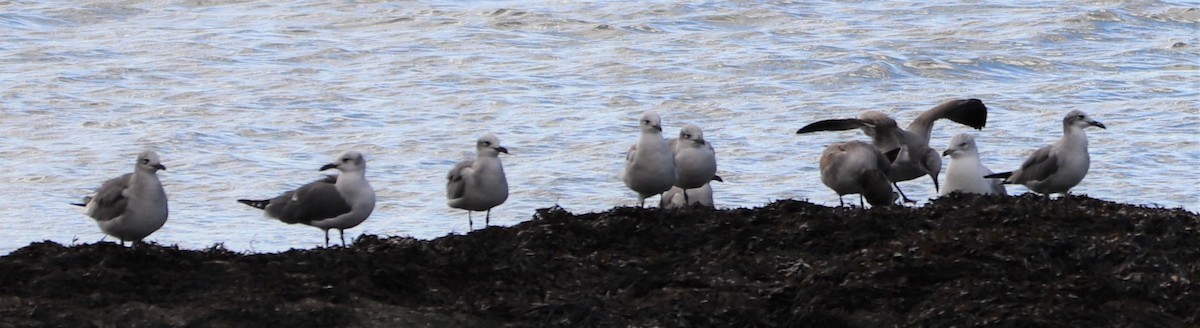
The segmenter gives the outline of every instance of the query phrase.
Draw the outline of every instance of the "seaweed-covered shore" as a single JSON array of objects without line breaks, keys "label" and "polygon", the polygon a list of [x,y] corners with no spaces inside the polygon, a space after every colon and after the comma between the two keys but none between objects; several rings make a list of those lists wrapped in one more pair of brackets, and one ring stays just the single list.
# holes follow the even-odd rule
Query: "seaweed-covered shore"
[{"label": "seaweed-covered shore", "polygon": [[1033,195],[1014,197],[951,195],[917,208],[844,209],[797,201],[780,201],[756,209],[698,209],[672,210],[617,208],[602,213],[574,214],[555,208],[539,210],[529,222],[429,240],[364,236],[346,248],[298,250],[275,254],[240,254],[221,249],[187,250],[148,244],[129,249],[109,242],[68,247],[52,243],[35,243],[0,258],[0,327],[48,326],[81,327],[191,326],[195,327],[440,326],[723,326],[903,327],[986,326],[1037,327],[1200,327],[1200,215],[1180,209],[1149,208],[1080,197],[1049,202]]}]

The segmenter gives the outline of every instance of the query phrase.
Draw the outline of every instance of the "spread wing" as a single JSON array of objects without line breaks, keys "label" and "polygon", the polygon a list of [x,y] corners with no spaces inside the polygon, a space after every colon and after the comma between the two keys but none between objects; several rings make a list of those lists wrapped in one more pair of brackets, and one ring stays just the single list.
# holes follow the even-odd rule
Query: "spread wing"
[{"label": "spread wing", "polygon": [[822,131],[838,131],[855,129],[860,128],[874,128],[874,125],[865,121],[857,119],[833,119],[829,120],[824,120],[811,123],[799,129],[796,134],[808,133]]},{"label": "spread wing", "polygon": [[90,209],[88,214],[94,219],[100,221],[105,221],[113,219],[123,214],[126,208],[128,200],[124,195],[124,191],[130,187],[130,181],[133,173],[128,173],[107,181],[98,188],[95,195],[90,198],[89,205]]},{"label": "spread wing", "polygon": [[1046,146],[1036,151],[1028,157],[1019,170],[1015,171],[1009,181],[1015,183],[1023,183],[1029,181],[1039,181],[1047,178],[1057,172],[1058,168],[1057,158],[1054,157],[1051,152],[1052,146]]},{"label": "spread wing", "polygon": [[929,140],[931,134],[931,130],[935,121],[943,118],[978,129],[982,129],[986,125],[987,113],[987,108],[980,99],[958,99],[944,102],[921,114],[908,126],[907,131],[923,136],[925,140]]},{"label": "spread wing", "polygon": [[322,179],[302,186],[296,190],[287,192],[271,200],[269,205],[265,209],[268,215],[275,217],[286,223],[306,223],[335,217],[345,213],[350,212],[351,208],[335,187],[336,176],[328,176]]},{"label": "spread wing", "polygon": [[466,183],[463,176],[473,173],[473,169],[471,167],[475,160],[465,160],[458,163],[454,168],[450,170],[447,176],[447,199],[456,199],[461,197],[464,195],[466,188]]}]

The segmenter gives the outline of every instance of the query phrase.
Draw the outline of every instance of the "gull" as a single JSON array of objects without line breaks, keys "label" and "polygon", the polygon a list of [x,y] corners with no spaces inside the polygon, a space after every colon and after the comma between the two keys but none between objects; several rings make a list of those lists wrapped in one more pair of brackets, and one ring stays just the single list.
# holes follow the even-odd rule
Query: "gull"
[{"label": "gull", "polygon": [[1054,193],[1061,193],[1067,196],[1070,189],[1080,183],[1085,176],[1090,166],[1090,159],[1087,148],[1088,142],[1084,129],[1090,126],[1106,129],[1105,125],[1091,118],[1083,112],[1078,110],[1072,110],[1065,115],[1062,122],[1063,130],[1063,136],[1052,145],[1042,147],[1030,155],[1018,169],[1014,171],[987,175],[986,178],[1002,178],[1004,184],[1021,184],[1033,191],[1048,196]]},{"label": "gull", "polygon": [[645,111],[639,123],[640,135],[637,143],[629,148],[626,158],[625,167],[621,177],[626,186],[640,195],[638,206],[644,206],[646,198],[664,193],[674,185],[676,177],[674,158],[672,150],[662,136],[661,120],[660,115],[653,111]]},{"label": "gull", "polygon": [[[663,194],[660,203],[660,208],[681,208],[694,205],[699,205],[711,208],[714,207],[713,196],[713,190],[710,183],[706,183],[702,187],[687,190],[688,200],[684,196],[684,190],[677,186],[674,186],[669,190]],[[716,181],[723,182],[722,177],[714,175],[712,181]]]},{"label": "gull", "polygon": [[[702,130],[697,126],[688,123],[681,129],[678,139],[672,139],[667,142],[669,148],[673,150],[676,177],[674,187],[678,187],[682,192],[684,200],[683,204],[690,204],[688,190],[700,188],[715,179],[717,166],[714,148],[704,139]],[[660,202],[667,199],[665,194]],[[708,197],[711,198],[711,190],[710,188]]]},{"label": "gull", "polygon": [[867,135],[872,137],[874,146],[883,153],[894,153],[895,161],[891,162],[889,178],[906,202],[914,202],[906,197],[895,182],[906,181],[927,175],[931,177],[935,187],[935,191],[939,190],[937,176],[941,170],[941,155],[928,145],[934,121],[946,119],[980,130],[986,125],[987,109],[980,99],[958,99],[944,102],[924,112],[914,119],[906,129],[900,129],[895,120],[885,114],[875,111],[864,112],[856,119],[833,119],[814,122],[798,130],[798,134],[822,131],[833,131],[859,128]]},{"label": "gull", "polygon": [[73,204],[85,207],[85,213],[95,220],[101,231],[119,239],[123,246],[125,241],[131,241],[134,246],[147,236],[161,228],[168,218],[168,199],[156,173],[157,171],[167,169],[161,163],[159,157],[154,151],[147,150],[140,153],[137,157],[133,173],[128,173],[107,181],[98,188],[93,196],[83,197],[83,203]]},{"label": "gull", "polygon": [[970,134],[962,133],[952,138],[947,149],[943,152],[943,156],[950,156],[951,160],[947,168],[945,188],[941,190],[941,195],[944,196],[956,191],[966,193],[985,194],[1006,195],[1005,187],[1000,180],[982,178],[994,173],[982,164],[974,138]]},{"label": "gull", "polygon": [[842,196],[849,194],[860,194],[860,207],[864,198],[874,206],[882,206],[890,204],[897,199],[888,178],[889,162],[887,157],[872,146],[864,142],[858,141],[852,141],[831,144],[825,148],[819,161],[822,182],[839,195],[840,206],[845,206]]},{"label": "gull", "polygon": [[272,199],[258,200],[239,199],[238,202],[263,210],[266,215],[289,224],[299,223],[319,228],[325,232],[325,246],[329,245],[329,229],[338,229],[343,247],[345,246],[344,229],[352,228],[360,224],[368,218],[372,212],[376,201],[374,190],[365,178],[366,162],[363,155],[356,151],[347,151],[338,156],[335,162],[322,166],[319,171],[337,168],[342,173],[336,176],[332,175],[304,185],[292,191],[288,191]]},{"label": "gull", "polygon": [[499,153],[508,154],[508,150],[500,145],[497,137],[489,132],[478,139],[476,146],[476,159],[460,161],[447,175],[447,193],[448,205],[453,208],[468,210],[469,228],[473,230],[473,220],[471,216],[471,211],[488,211],[485,220],[485,227],[490,224],[490,209],[505,202],[508,196],[508,187],[502,164],[499,158]]}]

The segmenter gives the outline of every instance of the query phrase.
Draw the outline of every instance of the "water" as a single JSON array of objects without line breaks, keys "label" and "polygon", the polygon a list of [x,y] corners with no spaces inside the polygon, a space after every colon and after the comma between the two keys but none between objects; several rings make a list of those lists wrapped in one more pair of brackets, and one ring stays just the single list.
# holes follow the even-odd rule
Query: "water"
[{"label": "water", "polygon": [[[536,209],[557,204],[577,213],[635,204],[635,197],[618,179],[625,151],[636,139],[638,114],[651,108],[663,114],[666,133],[673,136],[685,122],[701,126],[717,150],[722,182],[714,187],[718,207],[754,207],[779,199],[803,199],[836,206],[836,195],[819,183],[816,158],[826,143],[867,138],[855,131],[795,136],[796,128],[818,119],[852,117],[866,108],[888,112],[903,124],[945,98],[981,97],[991,109],[987,128],[981,131],[942,121],[935,125],[932,144],[942,150],[952,134],[970,131],[976,135],[986,164],[999,171],[1016,168],[1031,151],[1060,137],[1062,113],[1079,108],[1108,125],[1109,130],[1089,129],[1093,169],[1074,193],[1120,202],[1199,210],[1196,164],[1200,155],[1200,9],[1181,1],[1051,1],[1014,6],[1005,1],[940,4],[921,2],[731,2],[727,3],[500,1],[437,2],[313,1],[10,1],[0,3],[0,150],[6,196],[0,199],[0,255],[38,240],[88,244],[104,237],[90,220],[70,205],[107,179],[130,170],[137,151],[156,148],[169,170],[160,174],[172,203],[170,221],[147,240],[199,249],[218,243],[235,250],[264,252],[313,247],[324,242],[319,229],[269,220],[234,199],[269,197],[319,177],[317,169],[346,148],[367,153],[369,177],[380,199],[372,217],[347,237],[363,233],[431,238],[467,231],[466,213],[445,206],[444,177],[455,162],[472,156],[474,139],[490,130],[513,154],[503,156],[512,196],[492,213],[493,225],[511,225],[530,219]],[[924,178],[900,184],[915,199],[935,196],[931,180]]]}]

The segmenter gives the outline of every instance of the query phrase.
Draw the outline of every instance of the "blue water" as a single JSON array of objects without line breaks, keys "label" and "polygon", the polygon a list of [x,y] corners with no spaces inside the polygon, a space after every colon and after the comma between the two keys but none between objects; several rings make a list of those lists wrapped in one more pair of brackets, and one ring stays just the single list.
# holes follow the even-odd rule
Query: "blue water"
[{"label": "blue water", "polygon": [[[157,149],[169,170],[160,174],[171,201],[169,223],[147,240],[197,249],[219,243],[232,250],[265,252],[322,245],[321,230],[271,220],[234,199],[269,197],[319,177],[317,169],[345,149],[358,149],[368,156],[368,177],[379,195],[374,215],[349,233],[433,237],[467,232],[466,213],[445,206],[443,178],[456,161],[472,157],[474,139],[490,130],[512,154],[503,157],[511,188],[510,200],[492,211],[493,225],[511,225],[530,219],[535,209],[557,204],[577,213],[635,204],[636,198],[618,179],[626,149],[636,140],[638,115],[649,108],[661,112],[668,136],[687,123],[699,125],[716,148],[723,182],[714,186],[718,208],[756,207],[778,199],[800,199],[836,206],[838,197],[819,182],[816,158],[828,142],[868,139],[856,131],[795,136],[796,128],[818,119],[852,117],[867,109],[889,112],[903,124],[944,99],[967,97],[984,99],[990,109],[988,126],[982,132],[948,122],[936,124],[931,144],[940,149],[958,132],[975,133],[985,164],[999,172],[1016,168],[1030,152],[1059,138],[1062,113],[1082,109],[1109,128],[1088,130],[1093,163],[1087,179],[1072,192],[1112,201],[1200,210],[1196,163],[1200,158],[1200,7],[1184,2],[971,2],[942,4],[922,2],[823,2],[723,3],[625,2],[567,3],[554,1],[380,2],[373,1],[227,2],[150,0],[146,1],[17,1],[0,4],[0,148],[6,197],[0,197],[0,255],[38,240],[88,244],[104,237],[92,221],[71,205],[107,179],[129,171],[140,149]],[[911,198],[936,197],[929,178],[900,183]]]}]

